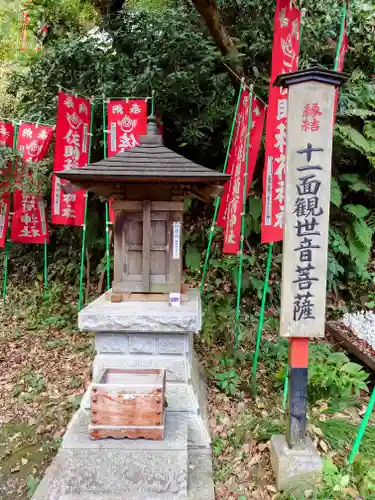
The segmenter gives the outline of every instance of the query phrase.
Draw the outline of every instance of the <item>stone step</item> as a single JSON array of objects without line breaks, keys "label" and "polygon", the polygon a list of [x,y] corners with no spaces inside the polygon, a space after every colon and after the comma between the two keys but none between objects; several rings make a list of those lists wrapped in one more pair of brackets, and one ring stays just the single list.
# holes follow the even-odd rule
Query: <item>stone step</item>
[{"label": "stone step", "polygon": [[87,495],[108,495],[112,498],[121,497],[131,500],[156,500],[187,499],[187,483],[188,463],[187,440],[188,427],[186,420],[173,416],[166,416],[165,437],[162,441],[117,439],[90,440],[87,430],[89,421],[88,411],[79,410],[73,418],[64,437],[61,448],[52,466],[52,471],[47,474],[33,497],[34,500],[58,500],[64,495],[77,495],[83,498]]},{"label": "stone step", "polygon": [[[188,483],[188,500],[215,500],[212,474],[212,463],[211,456],[198,453],[191,453],[189,456]],[[131,494],[123,495],[92,494],[74,495],[70,494],[60,496],[58,500],[138,500],[139,496],[132,496]],[[161,497],[155,496],[156,497],[150,496],[142,500],[157,500]],[[176,496],[172,494],[169,498],[165,496],[165,499],[172,500],[176,500]]]}]

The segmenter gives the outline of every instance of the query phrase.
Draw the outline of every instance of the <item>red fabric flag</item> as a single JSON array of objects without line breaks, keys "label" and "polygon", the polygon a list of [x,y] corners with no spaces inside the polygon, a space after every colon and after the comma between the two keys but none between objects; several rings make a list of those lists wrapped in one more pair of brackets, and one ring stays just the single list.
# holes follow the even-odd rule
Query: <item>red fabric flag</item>
[{"label": "red fabric flag", "polygon": [[[4,248],[5,244],[9,220],[10,202],[10,193],[8,190],[8,183],[7,179],[9,175],[11,175],[13,166],[12,162],[9,162],[4,165],[1,174],[3,180],[0,183],[0,194],[1,192],[0,201],[0,248]],[[13,148],[14,136],[14,127],[13,123],[0,121],[0,147],[6,147]]]},{"label": "red fabric flag", "polygon": [[[344,33],[342,43],[339,52],[337,70],[338,72],[342,72],[344,67],[344,63],[346,52],[347,52],[349,47],[348,42],[347,31],[347,22],[345,19]],[[334,118],[334,123],[336,120],[336,116],[337,108],[339,93],[339,89],[337,88],[335,92]]]},{"label": "red fabric flag", "polygon": [[[41,197],[30,194],[23,194],[21,185],[14,193],[13,204],[13,209],[14,213],[12,218],[11,239],[13,242],[24,243],[40,243],[49,242],[48,226],[46,217],[44,201]],[[41,126],[37,124],[30,124],[24,123],[20,125],[18,133],[17,148],[23,155],[23,162],[22,173],[31,176],[30,168],[31,164],[42,160],[47,154],[53,135],[54,129],[47,126]]]},{"label": "red fabric flag", "polygon": [[[228,165],[231,170],[231,178],[226,185],[223,199],[220,208],[220,224],[224,224],[224,238],[223,253],[232,254],[237,254],[240,248],[241,228],[241,224],[244,200],[243,199],[244,187],[246,168],[246,154],[249,100],[249,92],[243,92],[240,103],[236,124],[235,132],[230,153],[230,165],[228,160]],[[248,172],[246,190],[246,197],[249,192],[260,147],[265,115],[265,106],[254,96],[252,101],[250,137],[248,159]]]},{"label": "red fabric flag", "polygon": [[[131,149],[139,145],[141,136],[146,135],[147,131],[147,100],[117,100],[115,101],[109,101],[107,105],[107,124],[108,128],[107,139],[107,153],[108,157],[116,155],[123,151]],[[109,210],[110,222],[114,224],[114,212],[112,208],[112,200],[109,201]]]},{"label": "red fabric flag", "polygon": [[287,89],[272,86],[278,74],[296,71],[298,67],[300,20],[301,15],[299,10],[292,6],[291,0],[277,0],[274,24],[274,35],[272,55],[272,65],[266,126],[265,164],[263,175],[263,208],[262,213],[261,236],[262,243],[281,241],[283,237],[284,199],[284,188],[286,157],[287,103],[288,94]]},{"label": "red fabric flag", "polygon": [[[81,168],[87,165],[89,156],[91,111],[91,102],[87,99],[62,92],[58,93],[58,102],[54,164],[54,173],[76,167]],[[82,226],[84,222],[84,217],[86,194],[86,190],[74,190],[68,181],[62,180],[53,174],[52,181],[52,223],[65,225]]]}]

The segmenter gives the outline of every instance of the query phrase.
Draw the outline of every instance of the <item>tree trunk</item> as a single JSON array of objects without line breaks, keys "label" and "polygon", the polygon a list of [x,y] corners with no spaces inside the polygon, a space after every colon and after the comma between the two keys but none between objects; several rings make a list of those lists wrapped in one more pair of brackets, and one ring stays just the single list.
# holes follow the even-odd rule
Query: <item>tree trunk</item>
[{"label": "tree trunk", "polygon": [[124,2],[124,0],[91,0],[91,2],[94,7],[99,13],[102,17],[103,16],[110,14],[114,14],[118,12],[122,9]]},{"label": "tree trunk", "polygon": [[228,64],[240,77],[244,77],[245,75],[244,69],[240,61],[240,55],[236,46],[223,23],[221,22],[216,0],[191,0],[192,3],[203,18],[208,28],[210,33],[221,52],[228,60]]}]

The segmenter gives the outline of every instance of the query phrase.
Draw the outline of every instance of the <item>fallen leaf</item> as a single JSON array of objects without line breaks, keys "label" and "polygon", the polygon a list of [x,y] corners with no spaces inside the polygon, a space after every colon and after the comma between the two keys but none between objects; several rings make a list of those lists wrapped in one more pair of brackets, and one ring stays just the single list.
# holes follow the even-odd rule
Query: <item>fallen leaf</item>
[{"label": "fallen leaf", "polygon": [[23,457],[22,456],[21,461],[22,465],[26,465],[28,463],[28,459]]},{"label": "fallen leaf", "polygon": [[266,489],[272,493],[277,493],[277,490],[275,486],[271,485],[267,485],[266,488]]}]

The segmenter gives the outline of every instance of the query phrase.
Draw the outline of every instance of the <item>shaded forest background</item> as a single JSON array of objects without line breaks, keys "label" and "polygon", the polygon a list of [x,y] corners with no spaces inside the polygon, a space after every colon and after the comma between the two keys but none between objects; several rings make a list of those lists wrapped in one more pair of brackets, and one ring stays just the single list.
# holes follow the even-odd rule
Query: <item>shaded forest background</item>
[{"label": "shaded forest background", "polygon": [[[34,0],[30,3],[0,1],[0,21],[2,37],[0,44],[0,117],[55,123],[58,84],[88,97],[149,96],[153,89],[156,93],[156,110],[162,121],[165,145],[207,167],[221,169],[224,161],[238,81],[233,72],[254,84],[256,93],[267,101],[272,48],[274,1],[260,3],[253,0],[185,0],[181,2],[161,0],[132,0],[128,2],[104,0]],[[349,14],[349,51],[346,57],[345,70],[350,76],[349,83],[341,90],[334,141],[328,284],[331,310],[338,314],[348,307],[372,307],[375,303],[375,270],[371,246],[375,227],[375,84],[375,3],[368,1],[352,0]],[[221,254],[221,236],[219,231],[215,238],[212,259],[205,289],[206,310],[204,331],[207,342],[230,338],[233,327],[237,258]],[[304,13],[300,68],[318,64],[332,69],[339,31],[341,3],[336,1],[306,0],[299,3]],[[261,179],[264,158],[262,146],[248,203],[242,321],[244,325],[256,316],[264,278],[266,248],[260,245]],[[200,279],[212,208],[195,201],[186,204],[184,245],[186,280],[196,284]],[[51,226],[52,234],[49,250],[49,279],[78,282],[81,232],[79,228]],[[93,293],[97,294],[97,282],[103,269],[105,245],[104,205],[100,199],[90,198],[88,220],[87,274],[90,279]],[[41,247],[14,245],[11,249],[11,282],[18,283],[41,282],[43,251]],[[269,288],[267,322],[276,327],[279,303],[281,246],[276,244]],[[103,158],[103,134],[101,100],[96,99],[93,161]],[[37,166],[34,173],[39,188],[49,201],[53,152],[49,159]],[[22,18],[25,9],[29,13],[28,42],[25,50],[21,52]],[[12,153],[0,148],[0,163]]]}]

